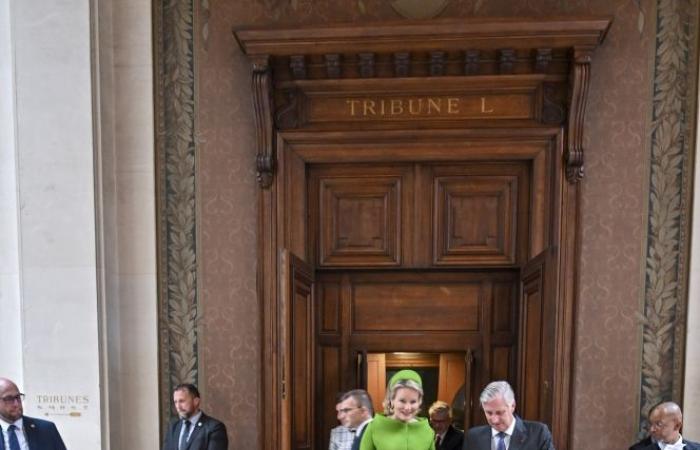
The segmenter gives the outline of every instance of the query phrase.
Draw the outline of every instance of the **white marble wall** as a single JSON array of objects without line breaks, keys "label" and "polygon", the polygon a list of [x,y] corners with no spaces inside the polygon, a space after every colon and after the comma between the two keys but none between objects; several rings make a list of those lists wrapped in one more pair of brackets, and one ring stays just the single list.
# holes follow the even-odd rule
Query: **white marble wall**
[{"label": "white marble wall", "polygon": [[[689,285],[689,299],[687,323],[685,382],[683,407],[684,413],[684,436],[695,441],[700,441],[700,144],[696,142],[694,199],[693,208],[690,272]],[[700,130],[700,119],[697,124],[697,129]]]},{"label": "white marble wall", "polygon": [[95,222],[94,207],[92,87],[91,79],[90,3],[78,0],[11,0],[3,4],[9,5],[10,49],[13,58],[14,90],[15,159],[14,186],[4,184],[3,193],[16,196],[19,208],[15,208],[19,286],[19,296],[10,299],[19,311],[21,362],[22,370],[16,381],[27,395],[25,410],[28,415],[42,416],[56,422],[69,448],[94,449],[101,446],[101,416],[98,317],[96,294]]},{"label": "white marble wall", "polygon": [[157,344],[153,116],[152,88],[151,3],[135,0],[0,0],[0,212],[0,361],[0,375],[15,379],[26,394],[26,414],[42,416],[56,422],[68,447],[74,450],[158,448]]},{"label": "white marble wall", "polygon": [[111,0],[100,2],[99,24],[100,88],[102,184],[102,207],[104,222],[103,254],[105,265],[105,305],[106,315],[108,396],[113,400],[109,402],[109,438],[112,449],[159,449],[158,361],[157,356],[157,306],[155,216],[153,82],[151,20],[151,3],[140,0]]},{"label": "white marble wall", "polygon": [[14,56],[12,40],[10,3],[4,0],[0,0],[0,212],[0,277],[0,350],[0,359],[3,363],[0,375],[14,379],[22,379],[22,370],[20,296],[19,248],[17,182],[17,162],[15,131],[15,105]]}]

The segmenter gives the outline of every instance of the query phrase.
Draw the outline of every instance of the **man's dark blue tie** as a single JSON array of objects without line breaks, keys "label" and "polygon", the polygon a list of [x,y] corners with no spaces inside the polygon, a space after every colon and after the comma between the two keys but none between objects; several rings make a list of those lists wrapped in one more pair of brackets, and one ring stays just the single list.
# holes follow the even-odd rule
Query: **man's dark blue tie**
[{"label": "man's dark blue tie", "polygon": [[179,445],[179,450],[183,450],[186,448],[189,435],[189,434],[191,423],[189,420],[184,420],[183,423],[183,430],[181,434]]},{"label": "man's dark blue tie", "polygon": [[16,432],[17,434],[17,427],[13,424],[8,427],[9,449],[10,450],[21,450],[20,447],[18,438]]},{"label": "man's dark blue tie", "polygon": [[506,450],[505,439],[506,435],[504,432],[500,432],[496,435],[497,439],[497,443],[496,450]]}]

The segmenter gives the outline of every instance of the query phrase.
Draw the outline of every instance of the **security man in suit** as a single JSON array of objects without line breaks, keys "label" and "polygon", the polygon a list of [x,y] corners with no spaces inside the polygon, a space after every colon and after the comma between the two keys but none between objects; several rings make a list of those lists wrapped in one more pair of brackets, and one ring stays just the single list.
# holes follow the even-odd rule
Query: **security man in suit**
[{"label": "security man in suit", "polygon": [[56,427],[53,423],[45,420],[28,417],[23,415],[23,402],[24,394],[20,393],[15,383],[5,378],[0,378],[0,429],[2,433],[2,439],[0,439],[0,450],[21,450],[25,449],[34,450],[67,450]]},{"label": "security man in suit", "polygon": [[547,426],[541,422],[525,421],[514,415],[515,405],[515,397],[511,386],[505,381],[495,381],[486,386],[480,396],[480,402],[486,418],[488,425],[471,428],[465,436],[463,450],[554,450],[551,434]]},{"label": "security man in suit", "polygon": [[463,445],[464,433],[460,430],[456,429],[452,424],[452,411],[450,405],[443,401],[436,401],[430,407],[428,411],[430,424],[435,432],[436,440],[436,450],[461,450]]},{"label": "security man in suit", "polygon": [[201,398],[198,390],[193,384],[181,384],[175,387],[173,395],[174,404],[179,417],[171,422],[167,430],[163,450],[228,450],[228,439],[225,425],[218,420],[203,413],[200,409]]},{"label": "security man in suit", "polygon": [[653,407],[650,412],[649,417],[649,436],[633,445],[629,450],[700,450],[700,444],[692,441],[685,440],[681,435],[681,431],[683,423],[682,412],[679,406],[673,402],[663,402]]}]

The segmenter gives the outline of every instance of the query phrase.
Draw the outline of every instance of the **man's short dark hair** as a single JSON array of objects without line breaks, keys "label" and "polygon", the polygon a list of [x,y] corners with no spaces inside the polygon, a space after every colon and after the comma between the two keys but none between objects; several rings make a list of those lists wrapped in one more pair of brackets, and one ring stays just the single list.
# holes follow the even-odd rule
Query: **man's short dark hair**
[{"label": "man's short dark hair", "polygon": [[342,395],[338,403],[342,402],[349,398],[354,399],[359,408],[365,408],[369,413],[371,417],[374,413],[373,406],[370,398],[368,393],[364,390],[360,389],[356,389],[347,392]]},{"label": "man's short dark hair", "polygon": [[174,388],[173,392],[178,391],[185,390],[189,392],[194,398],[200,398],[200,393],[198,389],[194,384],[188,383],[183,383],[178,385]]}]

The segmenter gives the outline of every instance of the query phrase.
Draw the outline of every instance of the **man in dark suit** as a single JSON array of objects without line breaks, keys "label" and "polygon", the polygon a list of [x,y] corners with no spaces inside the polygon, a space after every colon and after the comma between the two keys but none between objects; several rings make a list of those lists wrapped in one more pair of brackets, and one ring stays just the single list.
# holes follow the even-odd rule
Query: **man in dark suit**
[{"label": "man in dark suit", "polygon": [[0,428],[2,432],[2,439],[0,439],[0,450],[19,450],[25,448],[32,450],[67,450],[56,427],[53,423],[45,420],[28,417],[23,415],[23,406],[22,401],[24,394],[20,393],[15,383],[5,378],[0,378]]},{"label": "man in dark suit", "polygon": [[539,422],[525,421],[514,415],[515,405],[515,396],[511,387],[506,381],[497,381],[489,384],[481,393],[480,400],[488,425],[471,428],[466,435],[463,450],[489,450],[493,449],[500,450],[554,450],[551,435],[546,425]]},{"label": "man in dark suit", "polygon": [[463,445],[464,433],[456,428],[452,425],[452,411],[450,405],[443,401],[436,401],[430,407],[428,411],[430,424],[435,432],[436,438],[436,450],[461,450]]},{"label": "man in dark suit", "polygon": [[679,406],[673,402],[663,402],[653,407],[650,412],[649,417],[649,436],[630,447],[630,450],[658,450],[662,448],[666,450],[700,450],[700,444],[692,441],[685,440],[681,435],[681,431],[683,423],[682,412]]},{"label": "man in dark suit", "polygon": [[206,415],[200,409],[201,398],[198,390],[193,384],[182,384],[175,387],[173,395],[175,407],[180,417],[171,422],[166,433],[163,450],[228,450],[228,439],[225,425],[216,419]]}]

